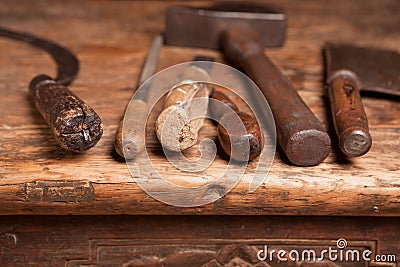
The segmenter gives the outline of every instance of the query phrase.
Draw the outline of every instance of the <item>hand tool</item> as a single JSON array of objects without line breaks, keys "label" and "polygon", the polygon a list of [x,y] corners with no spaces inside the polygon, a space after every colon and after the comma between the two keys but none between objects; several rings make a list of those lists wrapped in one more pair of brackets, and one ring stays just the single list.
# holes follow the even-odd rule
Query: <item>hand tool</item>
[{"label": "hand tool", "polygon": [[[119,122],[115,137],[114,147],[118,154],[128,160],[132,160],[144,150],[145,146],[145,137],[143,134],[143,130],[146,124],[148,109],[146,102],[148,97],[148,90],[140,90],[135,95],[135,99],[131,100],[131,104],[127,106],[126,114],[136,114],[133,116],[126,116]],[[143,66],[141,74],[138,81],[137,88],[138,88],[149,78],[154,74],[156,69],[160,50],[161,50],[164,40],[163,35],[158,34],[153,40],[148,54]]]},{"label": "hand tool", "polygon": [[368,123],[360,95],[360,90],[375,92],[392,95],[400,96],[400,54],[394,51],[390,51],[373,48],[361,47],[345,44],[335,44],[329,43],[324,47],[326,68],[326,82],[328,86],[332,115],[337,135],[338,135],[340,148],[345,155],[352,157],[361,156],[368,152],[372,144],[372,140],[369,131]]},{"label": "hand tool", "polygon": [[[210,101],[209,106],[210,110],[213,114],[213,118],[218,122],[222,119],[223,122],[232,126],[234,136],[229,136],[227,130],[223,127],[224,123],[218,125],[218,138],[222,148],[226,154],[235,160],[240,161],[245,161],[252,160],[260,155],[263,143],[261,131],[254,115],[240,112],[237,106],[230,100],[228,96],[218,90],[216,90],[212,84],[207,85],[198,83],[190,85],[185,85],[179,86],[170,91],[166,98],[164,105],[164,110],[160,115],[157,121],[157,136],[161,139],[162,132],[161,129],[161,121],[165,121],[166,116],[170,114],[174,110],[178,103],[188,100],[190,91],[194,89],[199,90],[201,86],[207,90],[206,94],[203,93],[202,98],[211,92],[210,97],[219,101]],[[176,142],[175,138],[169,138],[172,140],[164,140],[163,145],[170,150],[184,150],[194,145],[198,139],[198,132],[203,124],[201,120],[197,119],[194,123],[192,120],[189,124],[184,124],[188,116],[183,114],[186,109],[179,109],[174,117],[174,121],[184,118],[183,122],[183,126],[179,136],[179,146],[173,147]],[[211,69],[205,69],[206,66],[209,67],[212,65],[204,65],[199,66],[195,62],[202,61],[213,62],[215,58],[204,56],[196,56],[193,60],[192,64],[179,79],[188,81],[193,80],[208,82],[212,82],[209,75]],[[176,124],[163,130],[169,130],[178,129]],[[242,122],[236,127],[230,125],[234,122]],[[166,134],[166,136],[178,136],[175,134]],[[242,130],[243,124],[246,131],[244,134]],[[196,102],[196,104],[207,104],[204,102]],[[234,147],[233,151],[231,148],[231,140]],[[202,108],[207,109],[206,105],[197,108]],[[239,116],[240,121],[234,117]],[[250,150],[246,148],[246,146],[250,146]],[[247,151],[250,155],[245,155]]]},{"label": "hand tool", "polygon": [[[263,138],[260,127],[254,114],[251,114],[239,111],[238,106],[225,94],[218,90],[214,89],[211,94],[210,97],[223,103],[227,106],[217,105],[212,101],[210,105],[210,110],[213,114],[213,117],[219,122],[217,130],[218,134],[218,138],[222,148],[226,154],[236,161],[246,161],[255,159],[260,155],[263,147]],[[222,125],[239,122],[233,118],[237,115],[239,116],[241,123],[245,126],[246,133],[244,134],[240,131],[232,131],[230,137],[227,131]],[[231,125],[232,130],[236,128],[240,129],[242,127],[235,127],[235,125]],[[251,145],[250,146],[249,150],[240,148]],[[243,155],[244,152],[249,152],[249,155]],[[238,153],[231,153],[235,151]],[[234,146],[233,150],[231,146]]]},{"label": "hand tool", "polygon": [[203,125],[208,108],[208,98],[213,85],[209,83],[210,79],[208,72],[194,63],[183,72],[177,80],[177,85],[172,88],[168,93],[165,99],[163,110],[158,117],[156,121],[156,131],[158,139],[164,148],[176,152],[185,150],[196,144],[198,140],[198,132]]},{"label": "hand tool", "polygon": [[50,127],[58,144],[65,150],[75,152],[83,152],[94,146],[100,139],[103,132],[101,119],[93,109],[77,96],[70,91],[66,86],[72,82],[77,75],[79,68],[79,62],[75,55],[65,48],[50,41],[32,35],[3,28],[0,28],[0,36],[24,42],[43,50],[50,54],[57,64],[58,72],[56,79],[53,79],[46,75],[39,75],[32,79],[29,86],[35,105]]},{"label": "hand tool", "polygon": [[[226,155],[237,161],[248,161],[257,158],[261,153],[263,146],[263,136],[257,120],[253,113],[240,112],[238,107],[229,97],[214,86],[209,97],[218,101],[210,101],[209,106],[209,110],[212,114],[212,118],[218,123],[217,130],[218,137],[221,147]],[[216,60],[212,57],[199,55],[194,58],[194,61],[202,61],[213,62]],[[235,129],[229,133],[233,136],[229,136],[228,131],[222,125],[231,125],[230,129]],[[241,123],[235,127],[234,123],[238,123],[236,116],[240,119]],[[245,133],[241,131],[244,125]],[[210,69],[205,70],[210,73]],[[231,139],[233,147],[231,147]]]},{"label": "hand tool", "polygon": [[172,7],[167,10],[166,44],[207,48],[217,48],[221,47],[226,58],[246,73],[258,85],[268,102],[274,116],[278,140],[287,157],[293,164],[301,166],[309,166],[318,164],[326,158],[330,150],[330,139],[323,126],[299,96],[288,80],[270,60],[264,55],[264,47],[281,46],[283,42],[285,31],[285,14],[274,8],[245,4],[223,4],[210,8]]}]

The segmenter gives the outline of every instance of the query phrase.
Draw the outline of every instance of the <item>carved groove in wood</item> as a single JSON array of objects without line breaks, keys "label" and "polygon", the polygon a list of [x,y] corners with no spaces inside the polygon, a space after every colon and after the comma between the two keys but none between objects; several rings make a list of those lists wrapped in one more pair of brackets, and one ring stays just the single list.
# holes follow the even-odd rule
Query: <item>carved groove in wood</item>
[{"label": "carved groove in wood", "polygon": [[94,189],[92,183],[88,181],[69,181],[65,180],[55,181],[45,180],[47,181],[39,181],[29,182],[25,183],[23,191],[24,195],[26,201],[31,202],[52,202],[75,203],[79,203],[92,202],[95,196],[94,193]]}]

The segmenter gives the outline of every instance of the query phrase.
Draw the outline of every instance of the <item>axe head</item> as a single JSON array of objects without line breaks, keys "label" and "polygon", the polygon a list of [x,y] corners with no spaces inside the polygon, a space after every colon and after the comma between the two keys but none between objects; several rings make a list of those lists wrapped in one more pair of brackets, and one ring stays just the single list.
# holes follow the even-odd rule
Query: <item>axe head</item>
[{"label": "axe head", "polygon": [[221,32],[228,27],[242,26],[245,23],[259,34],[259,39],[265,47],[277,47],[282,46],[285,38],[286,24],[286,16],[282,10],[272,6],[258,5],[246,3],[229,3],[225,2],[206,8],[199,8],[179,6],[169,7],[167,11],[166,32],[165,30],[166,44],[171,45],[190,47],[216,49],[220,48],[219,41]]},{"label": "axe head", "polygon": [[368,91],[400,96],[400,54],[394,51],[383,50],[374,48],[361,47],[345,44],[335,44],[327,43],[324,49],[326,67],[327,81],[338,71],[350,71],[356,75],[360,84],[360,90]]}]

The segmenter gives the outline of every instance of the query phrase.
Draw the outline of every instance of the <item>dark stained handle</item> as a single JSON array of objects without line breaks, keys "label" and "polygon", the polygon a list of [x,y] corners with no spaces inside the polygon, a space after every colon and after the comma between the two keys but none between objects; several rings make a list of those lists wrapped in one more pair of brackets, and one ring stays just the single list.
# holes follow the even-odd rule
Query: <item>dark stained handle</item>
[{"label": "dark stained handle", "polygon": [[87,150],[94,146],[100,139],[103,132],[101,119],[94,110],[74,94],[65,86],[59,84],[47,76],[41,75],[32,80],[30,86],[30,91],[34,101],[35,105],[50,127],[58,144],[65,150],[73,152],[82,152]]},{"label": "dark stained handle", "polygon": [[147,104],[143,101],[138,99],[134,99],[128,106],[127,110],[125,114],[125,118],[121,120],[118,126],[115,138],[114,146],[117,153],[122,157],[128,160],[131,160],[138,156],[145,148],[145,133],[144,128],[146,124],[148,112],[148,108]]},{"label": "dark stained handle", "polygon": [[326,131],[322,125],[296,92],[288,80],[270,60],[265,56],[263,48],[261,44],[258,40],[258,35],[251,28],[243,26],[243,27],[228,28],[222,33],[221,40],[221,45],[227,58],[240,68],[258,85],[268,102],[274,116],[276,126],[278,141],[287,157],[293,164],[301,166],[309,166],[316,165],[323,161],[329,153],[330,149],[330,139]]},{"label": "dark stained handle", "polygon": [[339,144],[341,149],[344,154],[350,157],[354,157],[361,156],[368,152],[372,144],[372,140],[369,131],[367,118],[361,100],[359,88],[356,76],[350,72],[338,72],[329,79],[329,94],[331,106],[331,110],[335,127],[339,140]]},{"label": "dark stained handle", "polygon": [[[246,161],[255,159],[260,155],[263,147],[263,138],[260,127],[254,114],[249,114],[239,111],[238,107],[223,93],[214,89],[210,96],[215,99],[220,101],[228,106],[216,105],[211,104],[210,109],[214,116],[220,123],[217,130],[219,139],[221,146],[225,153],[233,159],[239,161]],[[239,121],[234,119],[236,118],[235,112],[243,125],[238,125],[237,128],[240,129],[245,128],[245,134],[241,131],[235,131],[235,125],[231,124]],[[226,125],[229,124],[233,130],[230,137],[227,131],[222,125]],[[249,152],[248,155],[242,153],[240,152]],[[249,149],[241,149],[246,147],[249,146]]]},{"label": "dark stained handle", "polygon": [[231,99],[226,95],[220,91],[214,89],[210,95],[210,97],[214,99],[219,101],[226,105],[216,105],[216,102],[211,102],[210,105],[210,111],[212,112],[213,116],[216,120],[218,120],[226,113],[231,111],[231,109],[237,113],[238,111],[239,113],[239,109],[235,103],[233,103]]}]

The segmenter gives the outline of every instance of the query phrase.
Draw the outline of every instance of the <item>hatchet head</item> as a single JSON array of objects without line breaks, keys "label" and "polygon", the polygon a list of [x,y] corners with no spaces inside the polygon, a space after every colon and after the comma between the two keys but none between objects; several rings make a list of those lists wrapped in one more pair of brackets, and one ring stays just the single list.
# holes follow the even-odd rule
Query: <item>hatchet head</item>
[{"label": "hatchet head", "polygon": [[220,49],[220,34],[228,27],[240,27],[246,24],[258,33],[260,42],[266,47],[277,47],[282,46],[285,38],[286,20],[286,16],[281,9],[271,6],[259,5],[244,3],[229,3],[226,2],[205,8],[199,8],[180,6],[175,6],[168,8],[165,34],[166,40],[166,44],[171,45],[201,48]]},{"label": "hatchet head", "polygon": [[350,71],[357,77],[359,84],[361,90],[381,93],[400,96],[400,54],[394,51],[384,50],[374,48],[360,47],[344,44],[336,44],[328,43],[325,47],[326,72],[328,81],[339,71]]}]

